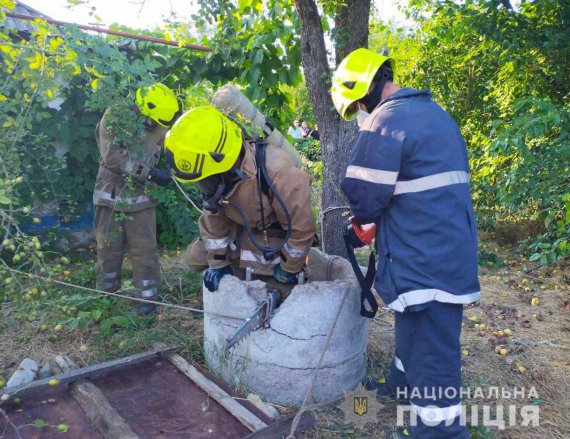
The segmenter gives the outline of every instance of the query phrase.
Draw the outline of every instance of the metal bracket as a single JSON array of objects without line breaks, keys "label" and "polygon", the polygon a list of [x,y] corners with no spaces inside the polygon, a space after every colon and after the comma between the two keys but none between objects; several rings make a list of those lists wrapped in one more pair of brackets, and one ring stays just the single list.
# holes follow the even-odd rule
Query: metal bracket
[{"label": "metal bracket", "polygon": [[269,322],[276,308],[280,295],[279,290],[274,290],[266,294],[266,297],[261,302],[252,315],[247,319],[228,337],[227,336],[223,352],[225,358],[228,358],[229,351],[252,332],[260,328],[265,328],[269,327]]}]

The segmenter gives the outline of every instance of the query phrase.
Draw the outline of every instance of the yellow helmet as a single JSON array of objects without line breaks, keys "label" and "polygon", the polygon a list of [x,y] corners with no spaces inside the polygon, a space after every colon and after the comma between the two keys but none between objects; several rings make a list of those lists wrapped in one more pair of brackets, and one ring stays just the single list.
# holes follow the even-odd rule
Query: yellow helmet
[{"label": "yellow helmet", "polygon": [[231,169],[237,160],[242,147],[242,133],[238,125],[231,121],[211,105],[192,109],[186,112],[179,118],[166,135],[164,144],[167,163],[172,170],[175,178],[183,182],[197,182],[209,176],[223,173]]},{"label": "yellow helmet", "polygon": [[388,62],[391,68],[395,69],[395,63],[390,57],[379,55],[367,49],[359,48],[348,55],[344,58],[335,71],[332,81],[331,94],[334,106],[340,115],[346,120],[353,120],[356,116],[356,110],[350,107],[352,104],[365,96],[369,89],[377,72],[384,62]]},{"label": "yellow helmet", "polygon": [[136,92],[136,103],[142,115],[150,118],[160,125],[167,128],[171,126],[175,117],[179,110],[178,101],[172,90],[159,82],[149,86],[139,88]]}]

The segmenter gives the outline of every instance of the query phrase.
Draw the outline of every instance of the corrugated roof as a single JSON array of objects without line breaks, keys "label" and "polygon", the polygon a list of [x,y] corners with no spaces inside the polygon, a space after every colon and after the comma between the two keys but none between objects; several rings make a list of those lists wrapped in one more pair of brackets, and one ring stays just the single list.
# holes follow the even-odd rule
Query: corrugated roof
[{"label": "corrugated roof", "polygon": [[[9,28],[16,29],[20,32],[32,33],[35,29],[29,20],[24,20],[6,17],[5,21],[0,24],[0,26]],[[30,7],[19,1],[16,1],[15,8],[11,12],[19,14],[28,15],[36,17],[45,18],[49,18],[48,16]]]}]

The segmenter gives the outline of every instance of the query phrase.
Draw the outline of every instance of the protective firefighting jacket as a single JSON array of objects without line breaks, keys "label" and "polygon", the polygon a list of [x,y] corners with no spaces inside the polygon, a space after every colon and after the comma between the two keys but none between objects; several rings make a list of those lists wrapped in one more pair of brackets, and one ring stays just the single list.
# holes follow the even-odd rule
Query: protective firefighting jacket
[{"label": "protective firefighting jacket", "polygon": [[449,114],[432,101],[430,91],[409,89],[400,90],[380,103],[363,124],[350,158],[346,174],[341,186],[349,200],[352,211],[359,223],[377,223],[376,244],[380,259],[375,280],[375,288],[387,306],[398,312],[421,310],[434,301],[446,303],[463,304],[475,302],[480,296],[477,272],[477,231],[469,189],[469,171],[466,147],[458,127]]},{"label": "protective firefighting jacket", "polygon": [[[159,159],[164,137],[168,129],[157,125],[152,128],[145,128],[145,134],[139,139],[137,151],[129,150],[123,145],[115,141],[115,136],[108,127],[108,121],[114,111],[118,111],[116,107],[110,107],[104,114],[96,129],[96,139],[100,154],[100,164],[93,195],[93,201],[95,205],[105,205],[113,207],[118,211],[133,212],[158,205],[158,201],[147,194],[148,190],[156,186],[148,180],[148,174],[151,168],[155,166]],[[132,185],[127,185],[125,177],[132,179]]]},{"label": "protective firefighting jacket", "polygon": [[[261,274],[271,274],[275,265],[281,263],[282,268],[290,273],[299,272],[303,267],[315,235],[315,224],[312,214],[310,193],[311,183],[310,175],[294,166],[293,162],[285,152],[269,144],[266,151],[266,166],[268,177],[286,205],[291,217],[292,231],[289,239],[280,252],[268,261],[260,250],[254,246],[244,229],[244,221],[238,210],[227,204],[216,214],[205,210],[199,220],[199,226],[201,238],[208,253],[208,265],[213,268],[227,266],[230,262],[230,253],[238,253],[241,267],[251,266],[258,269]],[[255,159],[255,143],[244,140],[243,147],[244,153],[240,168],[247,178],[237,183],[227,195],[227,199],[241,206],[247,217],[255,238],[259,243],[264,243],[260,207],[259,194],[256,177],[258,169]],[[285,213],[271,191],[262,191],[262,197],[267,235],[270,246],[274,246],[284,239],[287,222]]]}]

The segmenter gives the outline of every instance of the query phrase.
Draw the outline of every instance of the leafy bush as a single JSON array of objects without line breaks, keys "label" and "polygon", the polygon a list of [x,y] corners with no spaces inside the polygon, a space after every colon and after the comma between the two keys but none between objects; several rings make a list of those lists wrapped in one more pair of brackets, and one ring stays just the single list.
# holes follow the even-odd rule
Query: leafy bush
[{"label": "leafy bush", "polygon": [[320,142],[312,138],[306,138],[304,139],[295,139],[294,144],[295,148],[300,152],[305,155],[306,158],[311,161],[321,161],[321,151]]},{"label": "leafy bush", "polygon": [[569,201],[570,173],[569,165],[570,161],[570,105],[557,106],[547,101],[530,98],[516,103],[514,107],[514,115],[511,119],[495,121],[494,126],[494,138],[484,150],[485,165],[480,167],[474,185],[476,191],[484,188],[484,196],[477,199],[478,203],[487,203],[493,198],[496,205],[495,216],[501,218],[508,217],[543,221],[547,231],[536,238],[529,247],[532,252],[531,260],[540,260],[544,264],[551,263],[569,253],[570,225],[570,205]]},{"label": "leafy bush", "polygon": [[396,29],[373,21],[370,38],[370,47],[378,52],[387,49],[396,60],[396,82],[402,85],[432,90],[435,100],[449,112],[458,124],[467,143],[472,173],[472,191],[479,228],[492,229],[497,221],[543,221],[547,230],[526,249],[533,259],[540,259],[543,263],[552,262],[568,253],[568,226],[564,211],[564,197],[569,187],[568,152],[568,81],[564,79],[570,76],[568,33],[567,23],[570,18],[570,2],[554,0],[523,2],[514,10],[509,2],[478,0],[464,2],[444,2],[429,0],[413,0],[405,12],[417,20],[418,29]]},{"label": "leafy bush", "polygon": [[[157,210],[157,219],[158,237],[159,243],[171,248],[179,246],[186,246],[197,236],[198,232],[197,222],[199,214],[192,206],[179,192],[171,188],[159,187],[152,192],[153,196],[160,201],[161,205]],[[183,188],[191,199],[199,206],[201,205],[201,197],[196,188],[185,185]]]}]

